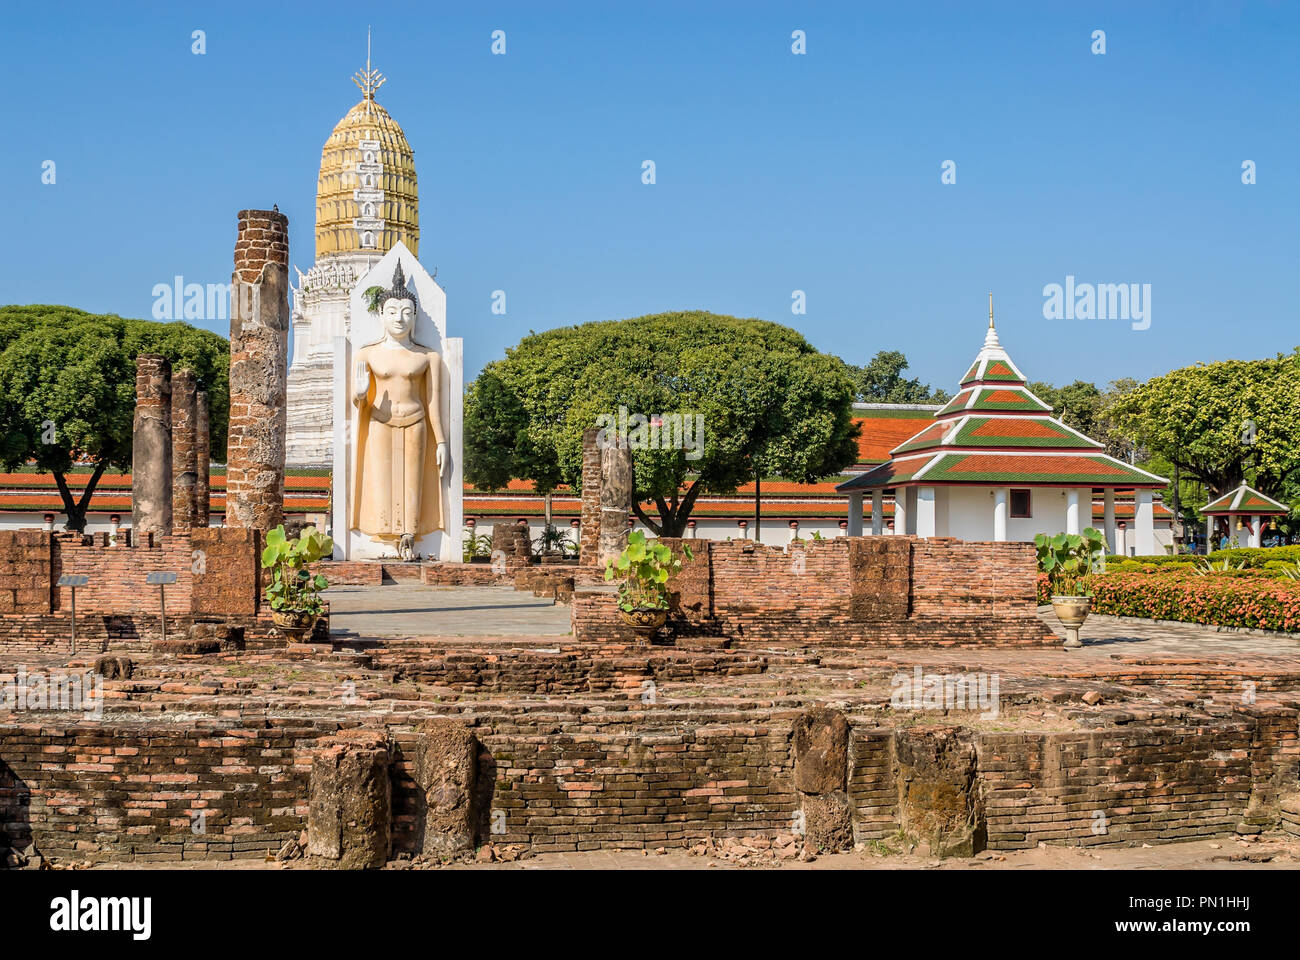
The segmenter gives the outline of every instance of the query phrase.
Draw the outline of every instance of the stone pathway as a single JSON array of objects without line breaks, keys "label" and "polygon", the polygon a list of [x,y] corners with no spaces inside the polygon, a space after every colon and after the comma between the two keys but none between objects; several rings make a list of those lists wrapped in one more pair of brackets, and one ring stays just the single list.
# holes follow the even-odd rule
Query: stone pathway
[{"label": "stone pathway", "polygon": [[330,588],[325,595],[330,604],[331,632],[337,636],[384,637],[457,636],[543,636],[568,634],[570,630],[570,607],[514,590],[513,586],[444,587],[399,583],[380,587],[338,586]]},{"label": "stone pathway", "polygon": [[[1300,657],[1300,635],[1294,638],[1247,633],[1221,632],[1211,627],[1194,624],[1157,624],[1109,616],[1090,616],[1079,632],[1085,647],[1072,652],[1070,656],[1109,655],[1113,654],[1146,656],[1156,654],[1164,656],[1228,655]],[[1059,635],[1064,635],[1064,629],[1048,607],[1039,609],[1040,617]]]}]

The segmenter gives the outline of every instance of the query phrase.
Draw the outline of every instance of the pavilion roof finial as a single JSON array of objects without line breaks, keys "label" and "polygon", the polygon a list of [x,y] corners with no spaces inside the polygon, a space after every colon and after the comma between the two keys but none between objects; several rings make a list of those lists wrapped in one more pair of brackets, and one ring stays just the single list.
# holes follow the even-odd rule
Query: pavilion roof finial
[{"label": "pavilion roof finial", "polygon": [[989,328],[994,330],[994,319],[993,296],[992,291],[989,294]]}]

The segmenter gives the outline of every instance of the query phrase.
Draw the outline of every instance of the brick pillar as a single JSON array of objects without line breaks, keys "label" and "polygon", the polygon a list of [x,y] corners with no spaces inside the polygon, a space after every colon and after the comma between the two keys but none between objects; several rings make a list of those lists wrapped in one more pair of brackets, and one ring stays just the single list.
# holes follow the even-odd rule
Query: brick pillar
[{"label": "brick pillar", "polygon": [[845,849],[853,843],[851,808],[847,793],[849,724],[843,713],[822,707],[815,707],[806,711],[795,720],[792,737],[795,758],[794,785],[800,797],[804,819],[805,842],[816,848],[831,851]]},{"label": "brick pillar", "polygon": [[324,740],[314,753],[310,772],[307,851],[309,862],[318,867],[345,869],[381,868],[387,862],[391,849],[392,803],[390,773],[391,758],[385,734],[374,730],[347,730]]},{"label": "brick pillar", "polygon": [[178,533],[188,532],[195,526],[197,481],[196,411],[197,377],[193,369],[183,368],[172,376],[172,474],[173,496],[173,530]]},{"label": "brick pillar", "polygon": [[476,837],[477,812],[475,808],[478,743],[471,729],[458,719],[434,718],[422,722],[417,729],[419,738],[415,754],[413,778],[424,794],[426,811],[422,852],[427,856],[440,858],[474,849]]},{"label": "brick pillar", "polygon": [[286,430],[287,340],[289,323],[287,218],[279,212],[246,210],[239,213],[231,302],[230,418],[228,436],[226,526],[268,530],[283,522],[283,510]]},{"label": "brick pillar", "polygon": [[631,515],[634,480],[631,450],[627,445],[608,441],[599,446],[601,467],[600,494],[600,534],[598,560],[599,566],[604,567],[607,561],[616,560],[626,547],[628,532],[627,521]]},{"label": "brick pillar", "polygon": [[194,527],[208,527],[210,523],[210,473],[211,451],[209,398],[206,391],[199,391],[196,395],[195,416],[196,481],[195,488],[195,504]]},{"label": "brick pillar", "polygon": [[584,432],[581,499],[580,552],[580,565],[593,566],[598,565],[600,517],[600,455],[597,439],[600,429],[590,428]]},{"label": "brick pillar", "polygon": [[158,537],[172,533],[173,519],[171,389],[171,370],[169,361],[163,355],[143,354],[137,357],[136,404],[133,423],[132,540],[136,545],[146,543],[148,533]]},{"label": "brick pillar", "polygon": [[604,567],[607,560],[617,558],[627,544],[627,519],[631,516],[634,479],[630,448],[609,437],[600,438],[601,431],[594,428],[584,432],[580,561],[583,565]]}]

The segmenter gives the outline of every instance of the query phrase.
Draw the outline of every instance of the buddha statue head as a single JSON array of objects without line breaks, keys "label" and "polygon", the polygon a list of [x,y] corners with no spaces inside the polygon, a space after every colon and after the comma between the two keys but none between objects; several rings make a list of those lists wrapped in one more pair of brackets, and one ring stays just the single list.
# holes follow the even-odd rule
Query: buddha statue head
[{"label": "buddha statue head", "polygon": [[391,286],[380,299],[380,311],[385,331],[388,337],[400,341],[409,338],[415,326],[418,307],[417,295],[407,288],[404,272],[399,259]]}]

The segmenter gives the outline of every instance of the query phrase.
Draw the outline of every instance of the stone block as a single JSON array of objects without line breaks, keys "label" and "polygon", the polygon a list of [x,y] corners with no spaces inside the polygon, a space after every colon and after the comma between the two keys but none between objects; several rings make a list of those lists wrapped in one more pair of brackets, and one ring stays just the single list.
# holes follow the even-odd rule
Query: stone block
[{"label": "stone block", "polygon": [[342,869],[380,868],[387,862],[391,848],[392,796],[390,776],[390,753],[385,735],[379,731],[350,730],[324,740],[312,759],[307,837],[307,853],[314,866]]},{"label": "stone block", "polygon": [[477,817],[475,812],[476,772],[478,764],[478,743],[473,733],[464,723],[450,719],[436,718],[422,722],[418,729],[414,778],[423,795],[426,809],[424,828],[423,851],[426,856],[444,857],[470,850],[474,847]]},{"label": "stone block", "polygon": [[794,723],[793,738],[795,757],[795,786],[801,793],[819,795],[843,790],[846,784],[848,761],[847,757],[849,726],[846,717],[840,712],[823,708],[814,708],[801,715]]}]

